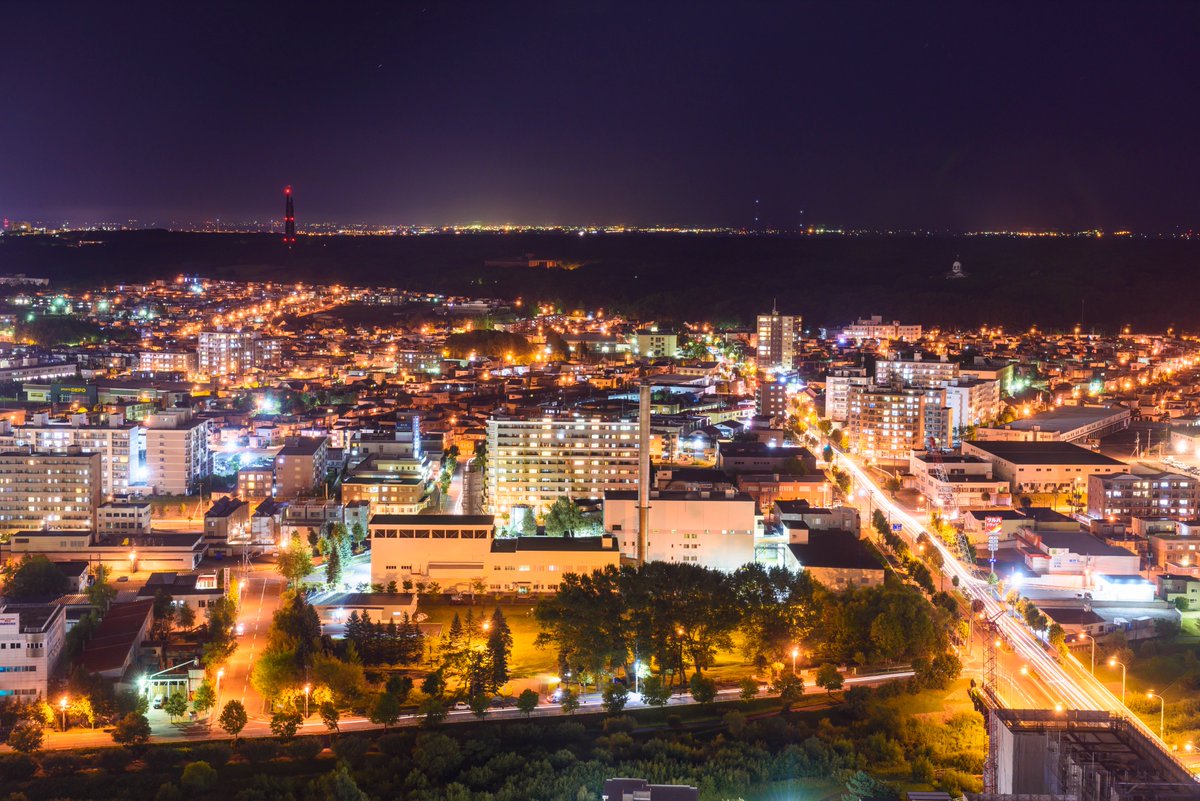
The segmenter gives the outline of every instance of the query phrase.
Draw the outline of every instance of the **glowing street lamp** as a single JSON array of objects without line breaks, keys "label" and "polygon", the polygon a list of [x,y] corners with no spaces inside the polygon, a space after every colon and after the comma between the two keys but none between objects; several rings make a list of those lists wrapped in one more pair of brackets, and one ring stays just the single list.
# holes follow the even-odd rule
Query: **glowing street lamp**
[{"label": "glowing street lamp", "polygon": [[65,732],[67,728],[67,720],[66,716],[67,712],[68,700],[65,694],[60,700],[59,704],[62,715],[62,730]]},{"label": "glowing street lamp", "polygon": [[794,647],[791,652],[792,662],[792,670],[794,676],[796,673],[797,661],[800,651],[798,647]]},{"label": "glowing street lamp", "polygon": [[136,572],[137,568],[137,555],[136,551],[131,550],[128,555],[128,557],[130,564],[130,572]]},{"label": "glowing street lamp", "polygon": [[1160,741],[1164,740],[1165,724],[1165,699],[1152,690],[1147,692],[1147,698],[1150,699],[1158,698],[1160,701]]},{"label": "glowing street lamp", "polygon": [[1108,661],[1109,666],[1112,667],[1120,666],[1122,670],[1122,682],[1121,697],[1122,705],[1124,706],[1126,702],[1126,666],[1115,657],[1111,657]]},{"label": "glowing street lamp", "polygon": [[1091,641],[1091,669],[1092,675],[1095,675],[1095,670],[1096,640],[1094,636],[1086,633],[1081,633],[1077,636],[1086,637]]},{"label": "glowing street lamp", "polygon": [[311,684],[305,684],[303,689],[305,698],[305,717],[307,718],[309,714],[309,698],[311,691]]}]

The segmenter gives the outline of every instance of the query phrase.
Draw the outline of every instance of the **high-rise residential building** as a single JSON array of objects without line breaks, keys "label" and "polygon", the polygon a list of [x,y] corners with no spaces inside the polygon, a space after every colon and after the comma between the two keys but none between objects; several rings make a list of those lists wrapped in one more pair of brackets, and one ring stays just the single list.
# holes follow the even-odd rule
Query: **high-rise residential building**
[{"label": "high-rise residential building", "polygon": [[774,308],[770,314],[759,315],[757,319],[757,362],[759,370],[792,370],[801,330],[801,318],[797,316],[780,315]]},{"label": "high-rise residential building", "polygon": [[157,493],[182,495],[194,493],[201,482],[212,471],[208,443],[208,426],[206,421],[193,420],[189,410],[173,410],[165,413],[148,415],[143,421],[146,427],[146,483]]},{"label": "high-rise residential building", "polygon": [[846,422],[848,415],[848,402],[850,390],[852,386],[863,387],[873,384],[873,379],[867,375],[867,368],[835,368],[829,372],[826,378],[825,397],[825,417],[831,421],[838,422]]},{"label": "high-rise residential building", "polygon": [[64,423],[50,423],[47,414],[35,414],[31,422],[16,427],[0,419],[0,450],[31,448],[35,451],[65,453],[74,446],[84,453],[97,453],[101,455],[102,492],[107,497],[128,492],[131,485],[137,484],[142,472],[140,460],[142,437],[138,425],[124,422],[117,414],[109,416],[108,425],[91,425],[86,415],[73,415]]},{"label": "high-rise residential building", "polygon": [[951,383],[943,387],[946,397],[946,404],[951,410],[951,424],[958,439],[963,429],[972,426],[988,425],[998,418],[1002,410],[1001,394],[999,381],[960,377]]},{"label": "high-rise residential building", "polygon": [[879,459],[908,461],[910,450],[923,449],[931,437],[939,448],[949,448],[952,440],[951,413],[946,406],[944,389],[927,389],[912,387],[878,386],[857,387],[852,386],[849,394],[846,432],[851,451]]},{"label": "high-rise residential building", "polygon": [[489,419],[487,425],[487,480],[489,505],[495,514],[509,513],[514,505],[528,505],[539,511],[548,508],[560,495],[576,499],[600,499],[607,490],[636,489],[638,473],[638,424],[634,418],[563,415],[556,417],[529,418],[496,416]]},{"label": "high-rise residential building", "polygon": [[102,467],[100,453],[81,453],[77,447],[66,453],[44,453],[26,448],[0,453],[0,531],[11,532],[23,530],[92,530],[96,524],[96,512],[102,501]]},{"label": "high-rise residential building", "polygon": [[247,372],[255,366],[257,332],[247,331],[204,331],[199,333],[198,344],[198,369],[201,374],[209,376],[236,376]]},{"label": "high-rise residential building", "polygon": [[328,437],[300,437],[289,441],[275,457],[275,493],[277,498],[283,499],[300,497],[313,494],[325,478],[327,467]]}]

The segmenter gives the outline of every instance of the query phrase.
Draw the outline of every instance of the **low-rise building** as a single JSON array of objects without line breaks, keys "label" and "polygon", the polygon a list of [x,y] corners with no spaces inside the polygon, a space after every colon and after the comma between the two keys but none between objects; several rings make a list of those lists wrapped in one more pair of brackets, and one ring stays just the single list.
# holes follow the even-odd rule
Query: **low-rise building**
[{"label": "low-rise building", "polygon": [[815,456],[807,448],[796,446],[774,446],[761,442],[719,442],[717,466],[722,470],[734,473],[742,472],[763,473],[799,473],[808,474],[817,472]]},{"label": "low-rise building", "polygon": [[[650,490],[649,529],[646,540],[646,557],[647,561],[686,562],[731,572],[754,560],[755,535],[757,529],[756,504],[749,495],[731,490],[722,492]],[[626,557],[636,558],[638,554],[638,515],[636,491],[610,491],[603,495],[603,530],[619,539],[622,552]]]},{"label": "low-rise building", "polygon": [[1127,428],[1131,420],[1131,410],[1126,407],[1063,406],[1025,417],[1003,426],[977,429],[976,436],[978,440],[1041,442],[1051,441],[1064,442],[1076,442],[1088,439],[1095,440]]},{"label": "low-rise building", "polygon": [[777,501],[789,501],[804,500],[814,507],[825,507],[832,501],[832,486],[822,472],[806,475],[771,473],[750,473],[737,475],[737,487],[755,500],[764,515],[771,514]]},{"label": "low-rise building", "polygon": [[8,698],[23,703],[48,695],[49,681],[56,671],[64,651],[66,631],[66,607],[58,604],[31,604],[11,603],[0,606],[0,699]]},{"label": "low-rise building", "polygon": [[994,477],[1008,482],[1013,492],[1060,492],[1077,491],[1082,494],[1086,489],[1089,475],[1101,476],[1128,472],[1128,465],[1121,461],[1070,443],[1057,441],[969,441],[962,444],[962,454],[974,456],[992,463]]},{"label": "low-rise building", "polygon": [[169,572],[156,572],[151,575],[144,586],[138,590],[137,599],[154,599],[160,590],[170,596],[175,607],[189,606],[197,612],[197,619],[203,619],[207,608],[225,596],[225,590],[220,587],[215,573],[202,574]]},{"label": "low-rise building", "polygon": [[[936,455],[924,450],[913,450],[909,457],[909,469],[915,480],[916,489],[932,501],[952,496],[955,504],[960,507],[966,507],[995,504],[1011,498],[1008,482],[992,477],[993,464],[976,456],[949,453]],[[942,469],[942,476],[938,469],[939,461]]]},{"label": "low-rise building", "polygon": [[245,501],[232,497],[223,497],[216,500],[205,513],[204,522],[204,538],[209,550],[220,553],[228,553],[231,546],[248,544],[249,538],[250,505]]},{"label": "low-rise building", "polygon": [[276,497],[287,499],[312,495],[326,478],[328,441],[328,437],[300,437],[289,441],[276,455],[274,467]]},{"label": "low-rise building", "polygon": [[437,582],[443,592],[468,592],[479,583],[489,591],[519,595],[555,591],[564,573],[587,573],[620,563],[620,549],[615,537],[527,537],[495,539],[494,518],[484,515],[375,515],[370,522],[372,583]]},{"label": "low-rise building", "polygon": [[108,610],[85,646],[80,663],[87,672],[111,679],[120,679],[134,663],[141,644],[148,636],[153,617],[153,599],[143,599],[131,602],[115,604]]},{"label": "low-rise building", "polygon": [[856,532],[830,528],[812,529],[804,522],[781,522],[781,531],[787,535],[787,547],[784,551],[786,566],[794,570],[806,571],[817,581],[832,590],[839,591],[880,585],[884,582],[885,570],[883,561],[871,545],[858,537]]},{"label": "low-rise building", "polygon": [[99,534],[120,533],[136,533],[145,534],[150,532],[152,523],[152,509],[149,501],[129,501],[127,502],[112,502],[103,504],[97,509],[96,530]]},{"label": "low-rise building", "polygon": [[1090,517],[1126,522],[1133,518],[1164,517],[1182,520],[1191,519],[1200,513],[1200,479],[1180,473],[1158,472],[1146,474],[1123,474],[1089,475],[1088,480],[1087,508]]},{"label": "low-rise building", "polygon": [[1040,576],[1053,575],[1060,578],[1075,577],[1077,581],[1067,583],[1088,587],[1094,585],[1096,575],[1123,575],[1136,574],[1140,568],[1140,558],[1122,548],[1111,546],[1083,531],[1054,531],[1022,529],[1016,535],[1026,567]]},{"label": "low-rise building", "polygon": [[85,559],[93,563],[102,564],[117,574],[143,570],[192,571],[198,566],[206,551],[203,533],[156,532],[151,534],[97,534],[91,531],[53,531],[34,530],[17,532],[11,537],[4,553],[17,558],[26,554],[43,555],[52,561],[70,561]]},{"label": "low-rise building", "polygon": [[1200,569],[1200,520],[1193,519],[1189,521],[1176,521],[1172,527],[1155,527],[1152,532],[1147,534],[1148,545],[1152,564],[1157,568],[1168,572],[1188,574]]},{"label": "low-rise building", "polygon": [[1200,575],[1172,573],[1162,573],[1154,575],[1157,583],[1157,597],[1173,605],[1181,611],[1193,611],[1200,608]]}]

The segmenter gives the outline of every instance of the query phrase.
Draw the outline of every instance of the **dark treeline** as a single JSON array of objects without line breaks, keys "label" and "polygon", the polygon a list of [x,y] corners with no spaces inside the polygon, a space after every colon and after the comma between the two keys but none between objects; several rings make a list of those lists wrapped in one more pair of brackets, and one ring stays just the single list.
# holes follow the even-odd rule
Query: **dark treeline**
[{"label": "dark treeline", "polygon": [[[227,279],[344,282],[551,301],[566,307],[603,307],[666,320],[701,319],[744,324],[777,298],[780,309],[802,314],[811,326],[839,325],[869,313],[952,326],[974,326],[982,323],[1067,329],[1078,323],[1114,330],[1124,324],[1158,332],[1172,325],[1188,330],[1200,329],[1200,317],[1190,300],[1200,289],[1200,243],[1179,239],[943,237],[892,236],[864,237],[490,234],[389,237],[304,237],[290,254],[273,235],[198,234],[146,231],[87,234],[107,244],[71,248],[72,237],[10,237],[0,242],[0,271],[47,275],[57,283],[160,278],[182,272]],[[526,253],[583,265],[575,270],[483,267],[484,260]],[[969,277],[948,281],[944,276],[957,258]],[[1131,298],[1147,298],[1147,287],[1158,289],[1151,303],[1129,303]]]}]

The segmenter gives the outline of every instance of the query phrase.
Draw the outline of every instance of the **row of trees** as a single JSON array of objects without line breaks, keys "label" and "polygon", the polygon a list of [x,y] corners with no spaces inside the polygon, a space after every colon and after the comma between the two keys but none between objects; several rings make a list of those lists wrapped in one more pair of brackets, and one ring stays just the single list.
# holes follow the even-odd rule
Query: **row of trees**
[{"label": "row of trees", "polygon": [[565,575],[555,596],[540,602],[534,613],[544,629],[537,643],[557,649],[563,668],[594,676],[631,675],[634,660],[650,666],[655,673],[678,684],[686,684],[688,669],[698,676],[711,666],[718,652],[731,649],[738,633],[746,655],[763,668],[773,665],[778,673],[794,648],[802,645],[807,658],[838,663],[876,664],[910,662],[921,670],[920,684],[942,684],[958,675],[957,659],[948,652],[953,602],[933,605],[918,590],[890,577],[884,586],[833,593],[805,573],[750,564],[730,574],[687,563],[652,562],[640,568],[610,568],[587,575]]},{"label": "row of trees", "polygon": [[344,643],[352,644],[363,664],[368,665],[390,664],[395,665],[409,665],[419,661],[423,652],[423,635],[418,625],[405,614],[399,623],[393,618],[386,623],[371,620],[369,614],[364,611],[361,616],[354,610],[346,620],[344,632]]}]

